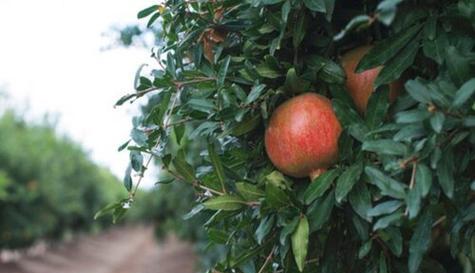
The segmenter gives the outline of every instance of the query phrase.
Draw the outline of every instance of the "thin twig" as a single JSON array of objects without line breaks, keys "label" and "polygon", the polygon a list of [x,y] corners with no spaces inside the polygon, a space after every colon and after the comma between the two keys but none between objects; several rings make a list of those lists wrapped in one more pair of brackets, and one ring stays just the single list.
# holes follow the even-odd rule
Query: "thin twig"
[{"label": "thin twig", "polygon": [[[412,172],[409,187],[410,190],[413,189],[414,186],[416,181],[416,175],[417,161],[413,161],[412,164]],[[405,214],[406,217],[409,213],[409,208],[407,207],[404,214]]]},{"label": "thin twig", "polygon": [[273,253],[276,249],[276,246],[274,246],[268,255],[264,263],[258,272],[259,273],[265,272],[264,271],[265,267],[269,264],[272,258],[273,254]]},{"label": "thin twig", "polygon": [[445,216],[445,215],[441,217],[432,224],[432,228],[436,227],[438,225],[446,220],[447,216]]}]

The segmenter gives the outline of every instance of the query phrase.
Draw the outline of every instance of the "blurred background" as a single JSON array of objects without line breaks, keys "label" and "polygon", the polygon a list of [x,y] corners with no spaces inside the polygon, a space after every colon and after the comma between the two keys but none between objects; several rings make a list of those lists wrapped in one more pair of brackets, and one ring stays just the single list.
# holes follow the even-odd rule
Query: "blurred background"
[{"label": "blurred background", "polygon": [[[135,272],[193,272],[202,265],[213,262],[213,255],[195,265],[195,254],[207,248],[203,242],[202,218],[195,217],[185,222],[182,217],[192,208],[193,192],[179,183],[156,186],[159,174],[153,167],[142,183],[134,205],[122,220],[113,226],[110,216],[94,220],[94,214],[109,203],[128,197],[121,181],[129,161],[127,152],[118,153],[118,147],[128,140],[131,126],[123,126],[136,114],[147,109],[147,101],[114,108],[114,102],[123,95],[132,91],[136,71],[151,61],[150,50],[156,42],[156,31],[145,30],[143,22],[138,26],[137,11],[154,3],[147,0],[90,0],[76,1],[54,0],[33,1],[1,0],[0,5],[0,26],[3,37],[0,46],[0,273]],[[159,189],[177,187],[171,191],[176,195],[165,194]]]}]

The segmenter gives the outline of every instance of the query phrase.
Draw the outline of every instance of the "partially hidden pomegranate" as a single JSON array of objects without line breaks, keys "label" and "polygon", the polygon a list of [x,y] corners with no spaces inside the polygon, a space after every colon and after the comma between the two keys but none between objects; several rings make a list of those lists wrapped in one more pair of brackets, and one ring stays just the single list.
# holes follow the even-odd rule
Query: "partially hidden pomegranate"
[{"label": "partially hidden pomegranate", "polygon": [[[342,56],[341,63],[345,71],[347,77],[346,82],[346,87],[355,104],[355,105],[360,113],[365,113],[370,95],[374,92],[374,82],[383,66],[381,66],[370,69],[360,73],[356,73],[355,69],[360,61],[364,56],[373,46],[363,46],[349,51]],[[389,84],[389,100],[394,101],[402,87],[401,81],[396,81]]]},{"label": "partially hidden pomegranate", "polygon": [[282,172],[288,175],[296,177],[304,177],[309,176],[312,180],[317,177],[336,162],[338,157],[338,141],[341,130],[340,124],[333,110],[330,100],[323,96],[313,93],[304,93],[289,100],[280,105],[273,113],[265,133],[265,145],[268,156],[274,165]]}]

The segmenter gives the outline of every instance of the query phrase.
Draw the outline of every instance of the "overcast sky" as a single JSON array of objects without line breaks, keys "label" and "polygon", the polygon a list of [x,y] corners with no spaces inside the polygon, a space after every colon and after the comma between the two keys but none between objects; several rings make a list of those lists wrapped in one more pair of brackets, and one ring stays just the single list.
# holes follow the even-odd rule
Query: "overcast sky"
[{"label": "overcast sky", "polygon": [[[133,105],[127,105],[116,109],[112,107],[115,101],[124,94],[132,91],[134,74],[141,64],[149,62],[150,51],[144,48],[100,50],[112,43],[111,39],[103,36],[112,26],[119,26],[137,22],[136,15],[139,10],[155,3],[148,0],[27,0],[0,0],[0,87],[8,92],[16,107],[27,110],[29,118],[38,119],[46,112],[60,115],[58,126],[61,133],[67,135],[82,144],[96,162],[111,169],[114,174],[121,178],[128,162],[127,152],[117,153],[117,147],[127,140],[131,126],[131,116],[137,108]],[[149,178],[144,180],[146,185],[150,186],[154,180],[149,173]]]}]

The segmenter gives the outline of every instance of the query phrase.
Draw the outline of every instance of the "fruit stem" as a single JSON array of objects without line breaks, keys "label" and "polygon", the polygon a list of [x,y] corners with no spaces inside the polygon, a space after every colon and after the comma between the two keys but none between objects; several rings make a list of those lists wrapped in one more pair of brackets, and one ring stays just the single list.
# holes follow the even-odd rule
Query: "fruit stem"
[{"label": "fruit stem", "polygon": [[313,181],[327,170],[324,168],[319,168],[317,169],[316,169],[312,171],[311,172],[309,176],[311,180],[312,181]]}]

